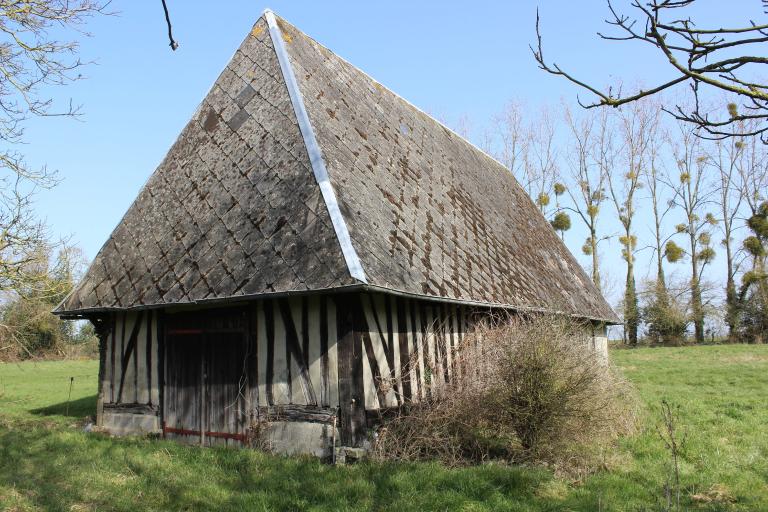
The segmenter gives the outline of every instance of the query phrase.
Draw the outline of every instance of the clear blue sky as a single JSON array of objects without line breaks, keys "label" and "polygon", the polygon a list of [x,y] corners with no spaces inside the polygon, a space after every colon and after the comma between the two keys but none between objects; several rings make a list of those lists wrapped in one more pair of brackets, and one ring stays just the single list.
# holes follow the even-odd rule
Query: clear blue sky
[{"label": "clear blue sky", "polygon": [[[576,90],[570,84],[538,70],[527,46],[534,41],[536,2],[389,1],[385,2],[275,1],[270,4],[251,1],[204,2],[197,0],[168,0],[179,50],[170,51],[160,0],[133,1],[115,0],[112,6],[120,15],[95,19],[87,26],[93,36],[82,41],[82,57],[98,61],[84,71],[88,79],[55,93],[83,105],[85,114],[81,120],[49,119],[30,122],[24,150],[30,162],[59,170],[63,181],[54,190],[40,192],[36,203],[55,235],[71,236],[92,259],[162,158],[262,11],[267,7],[422,109],[438,113],[450,123],[465,115],[478,132],[513,97],[534,106],[575,100]],[[604,0],[584,2],[541,2],[540,9],[548,57],[598,84],[619,78],[631,83],[640,80],[650,83],[669,75],[669,70],[660,64],[655,53],[636,44],[612,44],[599,40],[594,32],[606,29],[602,21],[608,13]],[[728,8],[741,3],[756,16],[762,15],[759,1],[718,2],[711,0],[702,8],[704,21],[740,19]],[[607,248],[606,262],[615,278],[622,279],[617,248]],[[571,247],[580,247],[583,236],[574,232]]]}]

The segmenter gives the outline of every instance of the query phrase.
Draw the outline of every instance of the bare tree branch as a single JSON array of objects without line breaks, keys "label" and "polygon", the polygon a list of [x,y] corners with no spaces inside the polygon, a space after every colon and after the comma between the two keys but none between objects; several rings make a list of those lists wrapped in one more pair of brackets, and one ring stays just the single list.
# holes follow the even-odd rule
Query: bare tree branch
[{"label": "bare tree branch", "polygon": [[[638,41],[656,48],[678,76],[646,89],[639,89],[629,94],[614,91],[612,87],[602,90],[566,71],[557,64],[546,60],[543,51],[539,12],[536,18],[537,46],[530,49],[541,70],[562,77],[594,95],[596,100],[586,103],[578,99],[580,105],[585,108],[609,106],[618,107],[659,93],[682,83],[689,83],[693,94],[692,109],[678,105],[664,107],[665,111],[677,119],[694,125],[701,137],[716,139],[738,136],[760,136],[764,143],[768,143],[768,84],[759,84],[748,78],[765,71],[763,66],[768,65],[768,58],[761,56],[764,44],[768,42],[768,24],[758,24],[751,20],[742,27],[728,28],[699,28],[690,17],[676,17],[668,21],[663,19],[693,5],[696,0],[633,0],[630,5],[638,14],[637,19],[621,13],[607,0],[611,17],[604,22],[619,31],[619,35],[598,33],[601,38],[610,41]],[[699,97],[704,88],[726,91],[734,100],[717,115],[702,109]],[[760,120],[748,132],[741,129],[747,120]],[[743,55],[733,56],[733,51],[740,51]],[[721,114],[727,110],[727,117]]]}]

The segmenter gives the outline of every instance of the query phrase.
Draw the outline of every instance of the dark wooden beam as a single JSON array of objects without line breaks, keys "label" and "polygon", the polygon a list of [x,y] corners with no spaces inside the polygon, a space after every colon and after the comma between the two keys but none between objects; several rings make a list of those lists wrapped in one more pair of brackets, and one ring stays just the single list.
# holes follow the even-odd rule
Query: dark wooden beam
[{"label": "dark wooden beam", "polygon": [[399,352],[400,360],[401,373],[400,377],[402,389],[402,402],[409,402],[412,398],[412,393],[410,377],[410,353],[408,347],[408,335],[409,331],[406,313],[405,299],[398,297],[394,297],[397,316]]},{"label": "dark wooden beam", "polygon": [[450,351],[450,329],[448,328],[450,320],[449,310],[446,304],[437,306],[436,308],[439,321],[435,322],[438,329],[439,337],[438,337],[443,374],[443,383],[446,384],[449,382],[449,370],[448,351]]},{"label": "dark wooden beam", "polygon": [[366,356],[368,361],[372,376],[376,395],[377,395],[380,407],[386,407],[386,394],[381,390],[382,374],[374,352],[373,343],[370,336],[370,332],[366,329],[360,332],[360,336]]},{"label": "dark wooden beam", "polygon": [[416,300],[408,300],[411,322],[411,330],[413,349],[412,355],[410,361],[414,368],[415,382],[412,382],[412,391],[417,401],[422,397],[420,391],[424,385],[424,380],[421,374],[421,368],[419,362],[418,348],[423,341],[420,337],[419,319],[417,315]]},{"label": "dark wooden beam", "polygon": [[158,361],[158,382],[159,404],[161,425],[165,424],[166,399],[165,390],[166,367],[165,369],[166,353],[165,315],[163,310],[157,311],[157,330],[156,334],[158,349],[157,347]]},{"label": "dark wooden beam", "polygon": [[136,414],[155,415],[159,415],[159,407],[155,405],[151,405],[138,403],[125,403],[121,404],[104,404],[104,411],[127,413]]},{"label": "dark wooden beam", "polygon": [[113,314],[111,318],[111,339],[110,362],[110,398],[109,402],[114,404],[115,398],[115,393],[114,395],[115,385],[115,371],[116,359],[115,355],[116,349],[116,318],[117,314]]},{"label": "dark wooden beam", "polygon": [[148,403],[152,405],[152,370],[153,366],[152,355],[152,344],[153,340],[152,331],[152,324],[153,320],[156,316],[156,313],[150,310],[147,317],[146,340],[145,346],[146,350],[146,355],[145,359],[146,367],[145,369],[147,378],[147,383]]},{"label": "dark wooden beam", "polygon": [[248,372],[248,377],[249,397],[248,402],[253,408],[257,408],[264,399],[264,397],[259,396],[258,387],[258,366],[257,341],[258,326],[257,303],[252,303],[249,309],[248,320],[248,327],[247,348],[248,360],[247,364]]},{"label": "dark wooden beam", "polygon": [[266,373],[265,377],[266,397],[266,405],[274,405],[274,396],[272,384],[274,379],[274,356],[275,352],[274,341],[274,314],[271,300],[267,300],[263,302],[263,307],[265,322],[266,348]]},{"label": "dark wooden beam", "polygon": [[328,323],[327,296],[320,296],[320,342],[321,364],[321,378],[320,401],[320,405],[325,406],[330,406],[330,386],[328,348]]},{"label": "dark wooden beam", "polygon": [[340,295],[335,297],[337,314],[338,353],[340,419],[340,440],[342,446],[361,446],[365,438],[365,411],[362,368],[362,342],[360,334],[363,322],[358,295]]},{"label": "dark wooden beam", "polygon": [[332,424],[337,414],[336,408],[290,404],[292,405],[285,405],[265,407],[259,407],[259,418],[263,420],[271,422],[282,421],[294,421]]}]

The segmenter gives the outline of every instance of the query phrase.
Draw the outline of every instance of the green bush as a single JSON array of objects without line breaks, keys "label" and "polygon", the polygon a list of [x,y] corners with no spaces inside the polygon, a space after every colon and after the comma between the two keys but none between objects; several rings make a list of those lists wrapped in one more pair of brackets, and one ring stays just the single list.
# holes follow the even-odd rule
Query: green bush
[{"label": "green bush", "polygon": [[669,294],[665,287],[661,286],[654,282],[646,288],[651,291],[645,293],[646,299],[642,308],[642,319],[646,326],[646,335],[650,342],[671,345],[681,345],[685,340],[689,319],[685,306]]},{"label": "green bush", "polygon": [[768,342],[768,302],[759,287],[755,288],[742,304],[740,315],[740,324],[742,338],[749,343],[755,343],[759,344]]}]

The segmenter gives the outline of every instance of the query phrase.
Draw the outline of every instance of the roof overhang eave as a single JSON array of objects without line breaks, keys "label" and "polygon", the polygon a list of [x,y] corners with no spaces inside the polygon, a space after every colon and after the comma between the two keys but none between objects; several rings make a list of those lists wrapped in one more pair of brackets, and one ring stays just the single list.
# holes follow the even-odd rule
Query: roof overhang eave
[{"label": "roof overhang eave", "polygon": [[221,306],[239,302],[305,295],[312,295],[328,293],[347,293],[365,291],[384,293],[400,297],[492,309],[502,309],[516,312],[560,315],[612,325],[617,325],[622,323],[617,316],[609,317],[591,314],[581,314],[554,309],[534,307],[467,299],[460,299],[416,293],[392,288],[362,283],[344,286],[311,290],[299,290],[279,292],[273,292],[215,298],[201,299],[187,302],[170,304],[166,303],[146,304],[127,307],[99,307],[68,310],[60,310],[61,306],[52,312],[63,319],[78,320],[115,312],[175,308],[183,309],[188,307],[203,306]]}]

